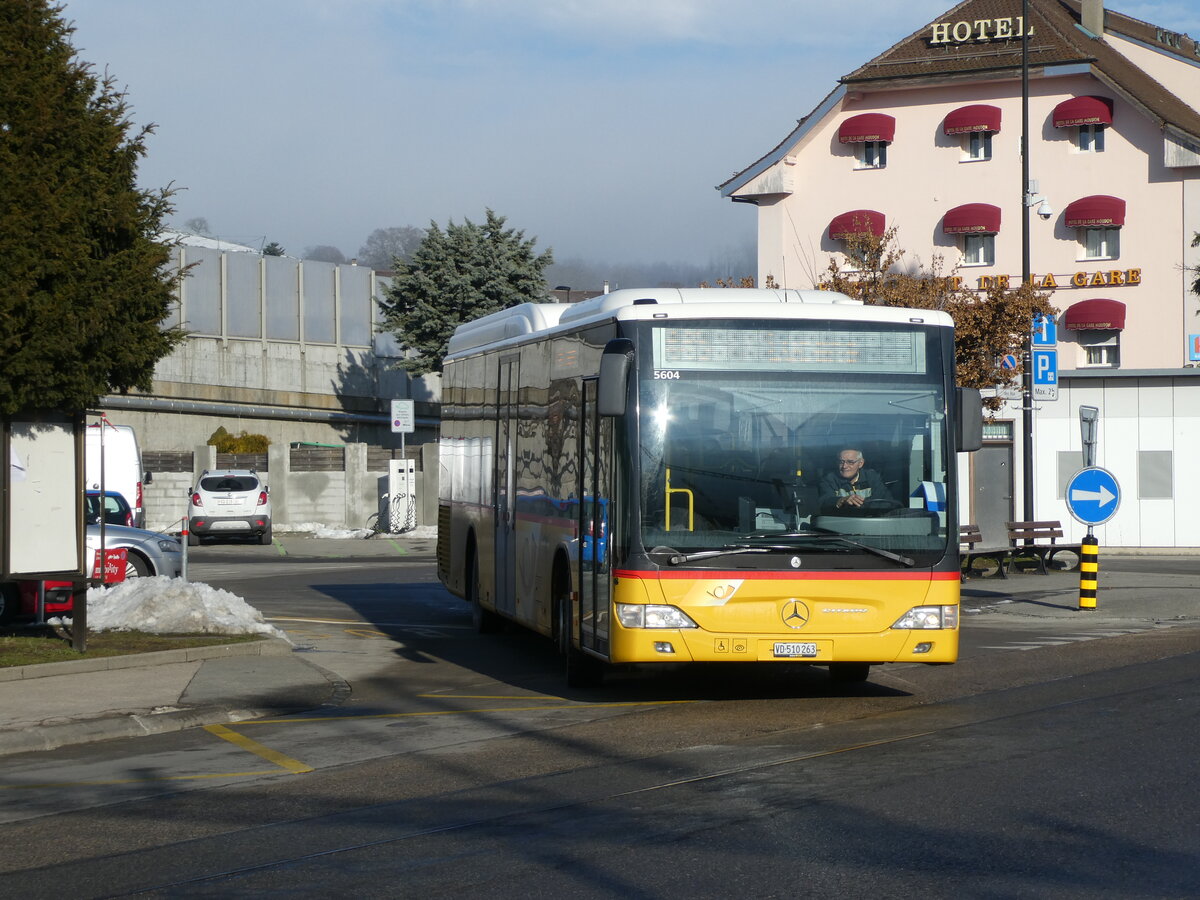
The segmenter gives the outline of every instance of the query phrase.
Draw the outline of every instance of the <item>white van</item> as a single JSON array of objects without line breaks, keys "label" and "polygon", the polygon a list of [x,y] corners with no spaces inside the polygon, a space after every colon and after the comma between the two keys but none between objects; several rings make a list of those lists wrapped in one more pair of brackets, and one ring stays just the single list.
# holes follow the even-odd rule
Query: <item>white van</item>
[{"label": "white van", "polygon": [[101,438],[103,429],[104,491],[117,491],[125,498],[133,513],[133,526],[139,528],[145,528],[145,514],[143,500],[143,485],[151,482],[151,473],[144,471],[136,435],[132,427],[114,425],[104,419],[103,423],[89,425],[86,430],[85,447],[85,487],[87,491],[101,491]]}]

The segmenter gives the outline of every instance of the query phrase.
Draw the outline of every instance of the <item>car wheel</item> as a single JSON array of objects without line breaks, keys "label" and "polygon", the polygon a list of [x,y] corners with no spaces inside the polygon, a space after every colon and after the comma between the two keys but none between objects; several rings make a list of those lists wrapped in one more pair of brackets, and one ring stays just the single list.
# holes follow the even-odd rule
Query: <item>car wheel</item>
[{"label": "car wheel", "polygon": [[139,577],[147,577],[151,575],[151,570],[147,561],[139,555],[130,551],[127,556],[125,575],[126,580]]},{"label": "car wheel", "polygon": [[0,584],[0,625],[5,625],[11,622],[17,614],[20,604],[19,592],[18,587],[15,583]]},{"label": "car wheel", "polygon": [[259,537],[259,543],[262,545],[269,545],[273,542],[272,530],[269,526]]}]

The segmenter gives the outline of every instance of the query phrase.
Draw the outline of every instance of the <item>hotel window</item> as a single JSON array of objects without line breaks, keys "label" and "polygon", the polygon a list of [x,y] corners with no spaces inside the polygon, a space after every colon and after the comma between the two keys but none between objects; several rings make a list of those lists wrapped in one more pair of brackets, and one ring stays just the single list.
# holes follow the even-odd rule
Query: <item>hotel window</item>
[{"label": "hotel window", "polygon": [[995,234],[964,234],[963,239],[963,247],[962,266],[990,266],[995,264]]},{"label": "hotel window", "polygon": [[1120,347],[1119,342],[1120,332],[1111,330],[1086,330],[1078,332],[1077,339],[1080,350],[1080,368],[1118,368],[1120,364]]},{"label": "hotel window", "polygon": [[865,141],[858,143],[858,163],[857,168],[882,168],[887,166],[887,141]]},{"label": "hotel window", "polygon": [[1120,254],[1120,227],[1090,227],[1078,229],[1082,251],[1081,260],[1094,260],[1117,259]]},{"label": "hotel window", "polygon": [[1105,129],[1114,122],[1114,103],[1112,98],[1097,96],[1076,96],[1063,101],[1056,105],[1051,119],[1055,128],[1071,128],[1076,130],[1076,146],[1078,151],[1091,153],[1104,151],[1105,137]]},{"label": "hotel window", "polygon": [[977,131],[969,134],[964,142],[965,160],[970,161],[981,161],[990,160],[992,156],[992,132],[986,131]]},{"label": "hotel window", "polygon": [[1078,151],[1083,152],[1094,153],[1103,152],[1105,148],[1105,134],[1107,126],[1103,124],[1086,124],[1078,126]]}]

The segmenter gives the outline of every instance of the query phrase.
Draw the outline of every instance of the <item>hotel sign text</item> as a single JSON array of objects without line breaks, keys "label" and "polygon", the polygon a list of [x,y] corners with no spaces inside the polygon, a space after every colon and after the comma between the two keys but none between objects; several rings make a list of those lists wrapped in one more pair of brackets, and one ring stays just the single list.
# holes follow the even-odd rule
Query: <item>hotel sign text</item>
[{"label": "hotel sign text", "polygon": [[1035,34],[1035,29],[1031,26],[1026,33],[1024,16],[936,23],[931,26],[930,44],[935,45],[1012,39]]}]

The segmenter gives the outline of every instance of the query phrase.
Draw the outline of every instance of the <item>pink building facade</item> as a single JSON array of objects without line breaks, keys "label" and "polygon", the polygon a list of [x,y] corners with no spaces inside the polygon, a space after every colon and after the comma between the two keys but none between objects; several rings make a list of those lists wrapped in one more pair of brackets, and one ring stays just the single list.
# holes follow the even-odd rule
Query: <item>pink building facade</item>
[{"label": "pink building facade", "polygon": [[[1190,475],[1200,431],[1200,297],[1191,291],[1200,250],[1190,245],[1200,226],[1200,48],[1192,39],[1104,9],[1101,0],[1028,0],[1028,27],[1022,17],[1022,0],[967,0],[850,74],[771,151],[719,187],[726,197],[758,208],[758,282],[805,289],[818,284],[831,259],[843,260],[847,232],[893,228],[907,258],[929,264],[938,255],[967,288],[980,289],[997,280],[1018,284],[1022,274],[1022,218],[1028,214],[1030,273],[1057,309],[1058,397],[1034,402],[1034,487],[1036,519],[1061,519],[1077,539],[1087,530],[1070,520],[1063,488],[1082,462],[1077,407],[1091,404],[1102,411],[1098,464],[1112,471],[1123,487],[1118,513],[1095,531],[1103,546],[1200,547],[1200,525],[1191,513],[1200,503],[1200,480]],[[962,463],[974,486],[960,514],[996,536],[1006,519],[1022,519],[1021,398],[1014,396],[989,430],[988,446]],[[1022,38],[1028,39],[1029,185],[1022,185]]]}]

